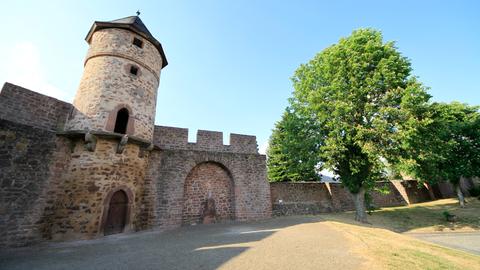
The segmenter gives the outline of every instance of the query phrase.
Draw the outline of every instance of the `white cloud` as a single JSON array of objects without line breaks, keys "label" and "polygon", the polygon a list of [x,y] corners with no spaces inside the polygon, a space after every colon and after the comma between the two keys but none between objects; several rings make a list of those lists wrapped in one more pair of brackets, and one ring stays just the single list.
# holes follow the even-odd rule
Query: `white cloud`
[{"label": "white cloud", "polygon": [[49,81],[46,77],[44,69],[42,65],[39,50],[33,43],[27,42],[22,42],[14,45],[10,51],[9,51],[5,60],[2,64],[6,70],[5,71],[6,76],[5,81],[24,87],[33,91],[37,92],[63,100],[69,101],[69,95],[52,84]]}]

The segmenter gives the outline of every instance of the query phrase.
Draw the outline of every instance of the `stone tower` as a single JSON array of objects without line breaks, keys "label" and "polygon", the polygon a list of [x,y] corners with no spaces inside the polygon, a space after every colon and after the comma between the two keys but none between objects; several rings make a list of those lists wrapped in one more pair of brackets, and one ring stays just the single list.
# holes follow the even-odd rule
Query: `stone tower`
[{"label": "stone tower", "polygon": [[157,92],[161,69],[167,65],[167,61],[161,45],[151,34],[138,16],[133,16],[106,22],[95,21],[85,39],[90,46],[84,64],[84,73],[73,103],[75,109],[67,122],[66,129],[72,131],[88,130],[120,133],[146,141],[152,142]]},{"label": "stone tower", "polygon": [[146,198],[149,191],[145,184],[145,174],[148,164],[149,153],[154,149],[153,143],[154,121],[157,92],[161,70],[167,63],[161,44],[153,37],[137,15],[108,22],[95,22],[88,33],[86,39],[90,46],[84,64],[84,72],[73,104],[74,108],[67,120],[64,136],[70,139],[70,152],[62,162],[66,165],[56,189],[58,193],[53,214],[53,221],[46,222],[52,226],[46,229],[52,238],[62,239],[91,238],[96,236],[142,229],[150,208]]}]

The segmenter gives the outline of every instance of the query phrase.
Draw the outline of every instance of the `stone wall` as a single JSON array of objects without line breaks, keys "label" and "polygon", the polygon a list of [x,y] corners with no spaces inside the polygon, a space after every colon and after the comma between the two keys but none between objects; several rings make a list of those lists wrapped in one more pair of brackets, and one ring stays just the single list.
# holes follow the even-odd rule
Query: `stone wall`
[{"label": "stone wall", "polygon": [[50,221],[45,224],[44,230],[46,238],[56,240],[79,239],[90,239],[103,235],[109,204],[109,199],[115,191],[122,190],[128,195],[128,211],[125,231],[135,231],[145,227],[143,213],[145,215],[142,196],[145,192],[144,181],[148,157],[140,154],[140,146],[128,143],[122,153],[117,153],[118,140],[112,139],[98,139],[95,151],[86,151],[84,140],[71,140],[71,152],[67,158],[68,162],[63,174],[57,175],[58,183],[49,187],[49,193],[52,199],[52,204],[49,213],[46,217]]},{"label": "stone wall", "polygon": [[432,200],[434,197],[433,193],[426,184],[421,184],[414,180],[407,180],[403,181],[392,181],[391,183],[395,186],[395,190],[399,192],[408,204],[424,202]]},{"label": "stone wall", "polygon": [[[151,156],[147,173],[146,179],[155,185],[154,189],[156,193],[155,210],[155,221],[151,226],[162,228],[171,228],[181,226],[185,200],[189,199],[184,194],[186,187],[190,182],[186,180],[189,174],[202,164],[214,164],[226,170],[233,181],[233,204],[234,214],[232,219],[241,221],[267,218],[271,216],[270,189],[266,177],[265,156],[256,154],[243,154],[222,152],[182,150],[172,150],[164,149],[159,151],[154,150]],[[209,172],[206,170],[207,175],[200,176],[206,178]],[[204,190],[201,195],[205,196]],[[222,190],[221,186],[216,188]],[[214,177],[213,172],[210,176]]]},{"label": "stone wall", "polygon": [[211,198],[215,201],[216,221],[232,220],[234,216],[234,199],[233,180],[228,170],[220,165],[212,162],[206,162],[198,165],[190,171],[185,181],[184,188],[184,192],[182,220],[183,224],[197,224],[201,223],[206,206],[207,199]]},{"label": "stone wall", "polygon": [[[98,133],[95,150],[91,151],[87,148],[83,133],[63,132],[63,124],[72,110],[71,105],[7,83],[0,96],[0,162],[0,244],[12,246],[29,244],[44,240],[88,239],[102,236],[109,200],[114,191],[123,190],[128,197],[128,214],[126,231],[134,231],[152,228],[170,228],[193,223],[199,222],[198,212],[202,210],[205,199],[211,196],[217,204],[218,220],[251,220],[271,217],[270,190],[266,177],[265,156],[258,154],[255,136],[231,134],[230,145],[224,145],[222,132],[198,131],[197,143],[188,143],[188,130],[168,127],[155,127],[154,150],[150,152],[146,150],[147,144],[142,141],[129,140],[122,153],[117,153],[120,137],[105,133]],[[188,215],[189,209],[193,211],[194,215]]]},{"label": "stone wall", "polygon": [[8,120],[13,122],[44,129],[54,131],[63,129],[67,118],[73,107],[71,104],[64,102],[48,96],[43,95],[10,83],[5,83],[0,93],[0,119]]},{"label": "stone wall", "polygon": [[[298,183],[288,182],[276,182],[270,183],[271,195],[271,199],[273,215],[285,215],[314,214],[330,212],[347,211],[355,209],[352,197],[348,190],[339,183],[320,183],[302,182]],[[391,181],[377,183],[377,190],[388,190],[389,194],[378,191],[373,191],[370,193],[372,197],[372,204],[377,207],[386,207],[408,205],[406,204],[431,200],[430,194],[425,186],[418,186],[416,181]]]},{"label": "stone wall", "polygon": [[270,183],[272,207],[273,215],[288,215],[311,214],[325,213],[334,211],[334,201],[333,203],[329,184],[309,183],[275,182],[277,183]]},{"label": "stone wall", "polygon": [[188,143],[188,129],[183,128],[160,126],[155,126],[154,136],[153,140],[155,145],[156,145],[163,149],[179,150],[209,151],[253,154],[258,153],[258,146],[255,136],[235,134],[230,134],[230,141],[229,145],[223,145],[223,133],[215,131],[198,130],[196,136],[196,143]]},{"label": "stone wall", "polygon": [[39,226],[43,221],[43,209],[51,196],[44,191],[50,185],[51,167],[55,165],[55,154],[57,147],[55,133],[51,131],[37,128],[0,119],[0,246],[11,245],[23,245],[41,240],[44,235]]}]

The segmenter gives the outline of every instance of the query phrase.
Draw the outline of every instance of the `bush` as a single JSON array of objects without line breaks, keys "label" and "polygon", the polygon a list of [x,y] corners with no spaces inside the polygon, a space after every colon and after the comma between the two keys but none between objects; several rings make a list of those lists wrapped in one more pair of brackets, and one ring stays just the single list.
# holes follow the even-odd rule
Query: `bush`
[{"label": "bush", "polygon": [[478,187],[473,187],[469,189],[469,192],[470,196],[475,197],[480,197],[480,186]]},{"label": "bush", "polygon": [[456,215],[454,215],[447,211],[445,211],[442,213],[446,220],[446,221],[451,222],[456,222],[458,219]]},{"label": "bush", "polygon": [[442,213],[445,218],[445,219],[449,219],[448,218],[451,214],[447,211],[443,211],[443,213]]}]

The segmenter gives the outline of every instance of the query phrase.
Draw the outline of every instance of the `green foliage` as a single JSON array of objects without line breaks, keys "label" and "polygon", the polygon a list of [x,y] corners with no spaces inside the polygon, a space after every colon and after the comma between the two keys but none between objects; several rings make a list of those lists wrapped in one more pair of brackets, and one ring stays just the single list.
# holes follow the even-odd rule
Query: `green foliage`
[{"label": "green foliage", "polygon": [[422,113],[422,121],[417,122],[416,128],[411,130],[403,139],[403,143],[404,155],[399,160],[397,168],[419,180],[433,184],[440,181],[448,181],[457,186],[462,176],[468,178],[480,175],[480,117],[477,107],[467,105],[455,102],[449,104],[441,103],[434,103],[429,106],[426,112]]},{"label": "green foliage", "polygon": [[451,215],[450,212],[446,211],[443,211],[442,214],[445,218],[447,221],[448,219]]},{"label": "green foliage", "polygon": [[391,194],[390,193],[391,191],[390,186],[388,182],[384,182],[386,183],[380,186],[376,186],[372,189],[375,191],[383,195]]},{"label": "green foliage", "polygon": [[473,187],[469,189],[469,192],[470,196],[475,197],[480,197],[480,187]]},{"label": "green foliage", "polygon": [[320,176],[316,168],[319,162],[318,153],[319,145],[321,141],[315,121],[288,107],[284,113],[281,120],[277,122],[270,138],[269,145],[267,152],[268,160],[267,158],[268,177],[270,182],[289,181],[320,181]]},{"label": "green foliage", "polygon": [[399,141],[402,137],[401,123],[409,120],[409,115],[422,110],[423,105],[430,98],[418,81],[410,75],[411,69],[409,61],[399,53],[392,42],[383,43],[381,32],[370,29],[362,29],[353,32],[351,36],[341,39],[338,44],[333,45],[316,55],[309,63],[301,65],[293,75],[294,95],[291,101],[296,110],[304,111],[309,115],[313,115],[323,137],[317,153],[324,167],[333,171],[340,176],[343,184],[353,193],[358,193],[362,188],[371,189],[376,180],[382,180],[386,178],[385,165],[386,161],[400,151]]}]

